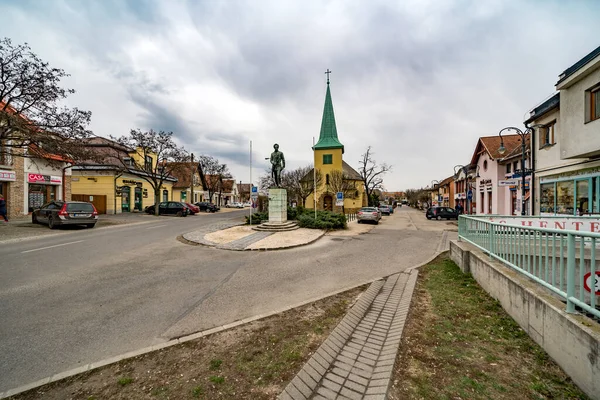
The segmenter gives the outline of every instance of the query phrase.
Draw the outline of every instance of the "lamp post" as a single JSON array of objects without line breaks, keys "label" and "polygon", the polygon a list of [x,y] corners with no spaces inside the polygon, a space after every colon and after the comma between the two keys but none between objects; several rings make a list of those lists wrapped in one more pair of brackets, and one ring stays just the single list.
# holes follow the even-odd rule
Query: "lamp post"
[{"label": "lamp post", "polygon": [[[521,215],[524,216],[526,215],[525,204],[525,192],[526,176],[527,172],[531,172],[533,169],[526,169],[525,165],[526,155],[526,142],[525,144],[526,135],[531,134],[534,132],[533,128],[537,127],[542,125],[536,125],[528,128],[523,132],[519,128],[513,127],[507,127],[500,130],[499,135],[501,142],[498,152],[502,155],[506,152],[503,142],[502,133],[506,131],[513,131],[519,135],[521,139],[521,171],[520,169],[521,177]],[[530,190],[534,189],[531,186]]]}]

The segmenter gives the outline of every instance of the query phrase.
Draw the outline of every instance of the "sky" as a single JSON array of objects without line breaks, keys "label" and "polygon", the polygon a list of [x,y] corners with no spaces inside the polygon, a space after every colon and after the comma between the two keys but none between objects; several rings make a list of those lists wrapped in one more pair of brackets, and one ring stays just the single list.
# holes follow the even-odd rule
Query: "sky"
[{"label": "sky", "polygon": [[560,73],[600,45],[600,1],[594,0],[454,0],[355,1],[217,0],[0,0],[0,37],[10,37],[15,44],[27,42],[41,58],[71,74],[62,84],[77,91],[67,99],[68,105],[92,111],[91,129],[99,136],[121,136],[136,128],[173,131],[177,142],[195,155],[212,155],[227,164],[236,181],[250,181],[250,140],[252,144],[253,182],[269,167],[268,158],[276,142],[284,153],[288,170],[313,164],[312,139],[318,140],[326,88],[326,69],[331,69],[331,90],[339,139],[345,146],[344,160],[358,170],[360,156],[371,145],[375,161],[393,165],[384,179],[385,190],[394,191],[423,187],[452,175],[454,166],[468,163],[479,137],[495,135],[505,126],[522,126],[531,109],[552,95]]}]

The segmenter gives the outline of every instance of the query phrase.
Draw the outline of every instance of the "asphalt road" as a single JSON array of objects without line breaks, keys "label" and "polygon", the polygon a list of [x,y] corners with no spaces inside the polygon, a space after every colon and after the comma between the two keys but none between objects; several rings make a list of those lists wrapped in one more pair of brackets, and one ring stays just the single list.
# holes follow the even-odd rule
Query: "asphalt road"
[{"label": "asphalt road", "polygon": [[240,219],[244,211],[201,215],[185,218],[163,218],[151,223],[117,226],[91,230],[79,230],[56,236],[0,245],[0,392],[82,365],[177,337],[292,305],[397,272],[426,260],[436,252],[444,228],[450,227],[443,221],[426,221],[422,213],[403,207],[368,234],[346,238],[327,236],[312,245],[294,249],[269,252],[236,252],[183,244],[176,237],[212,223],[234,218]]}]

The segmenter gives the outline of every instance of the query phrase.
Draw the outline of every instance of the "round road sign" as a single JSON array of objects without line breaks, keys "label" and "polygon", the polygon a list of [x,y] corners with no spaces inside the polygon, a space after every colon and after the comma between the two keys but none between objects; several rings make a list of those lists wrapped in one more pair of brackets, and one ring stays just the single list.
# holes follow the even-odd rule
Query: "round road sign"
[{"label": "round road sign", "polygon": [[584,277],[584,287],[586,291],[591,292],[591,287],[594,286],[596,295],[600,295],[600,271],[595,271],[595,276],[594,283],[592,286],[591,272],[588,272]]}]

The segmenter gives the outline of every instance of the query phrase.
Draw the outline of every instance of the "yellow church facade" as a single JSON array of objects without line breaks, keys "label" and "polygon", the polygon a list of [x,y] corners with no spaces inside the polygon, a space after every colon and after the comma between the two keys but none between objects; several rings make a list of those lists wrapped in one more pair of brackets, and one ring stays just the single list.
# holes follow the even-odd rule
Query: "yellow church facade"
[{"label": "yellow church facade", "polygon": [[[324,110],[319,140],[313,147],[314,159],[314,165],[316,169],[316,209],[321,210],[328,210],[337,212],[352,213],[368,204],[362,179],[359,173],[343,160],[344,147],[338,138],[330,90],[330,83],[328,78]],[[303,182],[309,185],[315,182],[315,174],[313,169],[303,178]],[[307,209],[315,207],[315,196],[313,192],[307,199],[306,204]],[[344,197],[343,206],[336,205],[336,195],[341,191]]]}]

